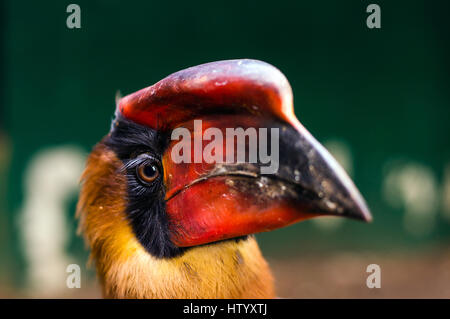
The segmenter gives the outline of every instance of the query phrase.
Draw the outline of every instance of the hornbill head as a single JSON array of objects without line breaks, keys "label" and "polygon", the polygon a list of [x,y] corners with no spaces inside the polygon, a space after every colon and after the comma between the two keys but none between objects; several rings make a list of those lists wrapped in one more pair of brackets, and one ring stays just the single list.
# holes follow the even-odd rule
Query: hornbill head
[{"label": "hornbill head", "polygon": [[96,147],[90,157],[83,177],[84,183],[79,203],[84,229],[90,242],[97,241],[99,249],[108,244],[108,238],[116,238],[116,246],[127,240],[128,236],[117,232],[117,225],[125,221],[133,235],[149,254],[157,258],[171,258],[181,255],[194,247],[229,240],[239,241],[251,234],[268,231],[318,216],[331,215],[369,221],[371,217],[363,198],[342,168],[322,145],[303,127],[294,114],[292,90],[287,80],[278,69],[264,62],[253,60],[228,60],[199,65],[172,74],[154,85],[119,99],[110,132]]}]

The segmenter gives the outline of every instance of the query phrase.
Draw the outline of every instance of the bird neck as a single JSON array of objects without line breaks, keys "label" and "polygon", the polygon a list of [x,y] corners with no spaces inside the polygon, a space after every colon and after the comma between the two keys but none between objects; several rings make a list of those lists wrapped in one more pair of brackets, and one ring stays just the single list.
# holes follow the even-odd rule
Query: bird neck
[{"label": "bird neck", "polygon": [[[109,253],[105,251],[97,260],[97,269],[102,282],[105,297],[112,298],[274,298],[273,280],[270,270],[260,251],[256,241],[252,236],[247,239],[238,242],[229,241],[193,248],[189,250],[181,256],[169,259],[159,259],[152,256],[145,251],[136,240],[131,240],[128,247],[120,257],[114,252]],[[120,258],[111,259],[106,256],[116,256]]]},{"label": "bird neck", "polygon": [[151,255],[138,241],[126,217],[126,178],[121,174],[116,174],[122,165],[113,152],[100,143],[96,147],[89,157],[86,170],[83,174],[83,182],[76,213],[80,220],[79,231],[83,233],[91,248],[91,258],[95,260],[98,276],[102,284],[104,296],[110,298],[274,298],[273,280],[270,270],[260,251],[255,239],[251,236],[244,240],[236,241],[224,241],[191,248],[178,257],[170,258],[157,258]]}]

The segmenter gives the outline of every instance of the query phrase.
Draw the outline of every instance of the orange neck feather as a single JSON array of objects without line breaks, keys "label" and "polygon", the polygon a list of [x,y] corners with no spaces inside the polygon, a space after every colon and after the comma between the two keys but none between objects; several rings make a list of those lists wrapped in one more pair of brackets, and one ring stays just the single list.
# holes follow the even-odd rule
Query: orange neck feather
[{"label": "orange neck feather", "polygon": [[126,206],[126,178],[118,173],[121,163],[112,151],[100,143],[95,148],[88,160],[87,167],[83,175],[83,184],[77,209],[80,220],[80,228],[92,249],[91,258],[95,260],[98,275],[103,287],[104,296],[108,298],[274,298],[273,280],[270,270],[259,249],[254,237],[237,242],[229,241],[192,248],[181,256],[169,259],[158,259],[149,254],[139,243],[135,237],[124,213]]}]

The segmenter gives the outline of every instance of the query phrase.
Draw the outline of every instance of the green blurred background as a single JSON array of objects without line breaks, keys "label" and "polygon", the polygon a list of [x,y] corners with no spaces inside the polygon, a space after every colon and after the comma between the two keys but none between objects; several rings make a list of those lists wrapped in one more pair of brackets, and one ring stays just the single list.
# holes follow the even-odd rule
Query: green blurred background
[{"label": "green blurred background", "polygon": [[[281,295],[295,297],[410,296],[405,291],[414,292],[411,296],[449,297],[450,293],[450,138],[450,58],[449,23],[450,1],[375,1],[381,8],[381,29],[369,29],[366,25],[368,1],[121,1],[115,0],[75,1],[81,8],[81,29],[67,29],[66,24],[68,1],[22,1],[2,0],[1,4],[0,207],[0,297],[99,296],[92,269],[86,270],[88,252],[76,231],[74,216],[79,177],[87,154],[95,143],[108,132],[114,109],[114,97],[117,91],[127,94],[152,84],[171,73],[190,66],[223,59],[250,58],[263,60],[279,68],[288,77],[293,89],[296,114],[300,120],[343,164],[366,199],[374,217],[372,224],[327,219],[310,221],[258,236],[263,252],[273,264]],[[388,271],[383,292],[367,292],[365,268],[369,263],[378,263]],[[67,292],[65,285],[65,268],[70,262],[82,266],[82,290]],[[302,285],[302,272],[311,281],[328,280],[327,288]]]}]

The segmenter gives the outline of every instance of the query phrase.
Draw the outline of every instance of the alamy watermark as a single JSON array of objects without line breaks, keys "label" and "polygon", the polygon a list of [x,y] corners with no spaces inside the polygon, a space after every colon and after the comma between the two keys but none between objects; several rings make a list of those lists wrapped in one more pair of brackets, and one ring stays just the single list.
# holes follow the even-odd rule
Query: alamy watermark
[{"label": "alamy watermark", "polygon": [[375,264],[371,264],[367,266],[366,271],[366,272],[371,274],[367,277],[366,283],[367,287],[371,289],[376,288],[381,288],[381,268],[379,265]]},{"label": "alamy watermark", "polygon": [[67,266],[66,271],[66,272],[70,274],[68,275],[66,280],[66,284],[69,289],[77,288],[81,288],[81,269],[79,265],[75,264],[71,264]]},{"label": "alamy watermark", "polygon": [[69,4],[66,9],[66,13],[70,13],[67,18],[66,20],[66,24],[67,28],[72,29],[77,28],[75,29],[80,29],[81,27],[81,9],[79,5],[77,4]]},{"label": "alamy watermark", "polygon": [[379,5],[377,4],[369,4],[366,9],[366,12],[371,14],[367,17],[366,22],[366,24],[369,29],[375,29],[373,28],[380,29],[381,27],[381,9]]},{"label": "alamy watermark", "polygon": [[[223,164],[250,163],[260,163],[260,174],[273,174],[277,172],[279,167],[279,128],[270,128],[270,154],[268,150],[269,146],[268,139],[268,128],[257,128],[250,127],[245,129],[241,127],[225,129],[225,146],[223,133],[222,129],[210,127],[203,131],[202,126],[202,120],[194,120],[194,134],[193,139],[189,129],[182,127],[173,130],[171,136],[172,140],[178,141],[171,150],[171,157],[174,163],[200,163],[204,162],[209,163]],[[192,139],[194,144],[194,153],[192,158]],[[203,141],[210,141],[204,148]],[[224,156],[224,146],[227,151]]]}]

